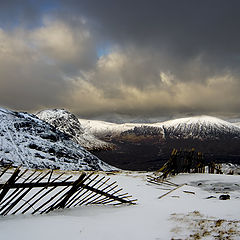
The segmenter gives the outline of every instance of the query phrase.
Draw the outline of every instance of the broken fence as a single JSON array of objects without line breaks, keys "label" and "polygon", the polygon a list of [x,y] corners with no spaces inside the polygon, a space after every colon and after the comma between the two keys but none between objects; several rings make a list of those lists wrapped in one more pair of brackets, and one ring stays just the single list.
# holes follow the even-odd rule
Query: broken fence
[{"label": "broken fence", "polygon": [[0,169],[0,215],[9,215],[30,213],[33,214],[40,213],[38,214],[48,213],[56,209],[75,207],[84,205],[95,204],[111,204],[115,205],[124,204],[135,204],[136,199],[132,199],[132,196],[127,193],[122,193],[123,189],[118,187],[116,181],[111,183],[109,177],[100,175],[95,173],[91,173],[81,172],[81,173],[76,180],[76,174],[70,175],[64,172],[60,173],[56,173],[52,170],[48,171],[44,171],[23,169],[19,167],[14,169],[12,166],[8,166]]}]

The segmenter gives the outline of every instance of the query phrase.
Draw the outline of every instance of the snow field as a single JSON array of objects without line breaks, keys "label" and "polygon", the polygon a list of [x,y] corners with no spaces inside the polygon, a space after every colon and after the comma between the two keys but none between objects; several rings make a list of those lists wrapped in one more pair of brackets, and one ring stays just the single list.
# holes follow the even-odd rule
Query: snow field
[{"label": "snow field", "polygon": [[[182,174],[172,178],[170,180],[178,184],[186,184],[171,193],[160,199],[157,198],[170,190],[163,190],[165,187],[152,184],[146,182],[146,177],[147,173],[133,172],[125,172],[110,176],[112,181],[116,180],[123,189],[134,197],[138,199],[137,205],[129,206],[122,205],[118,206],[88,206],[52,212],[51,214],[40,216],[34,216],[26,215],[3,217],[0,218],[0,227],[1,239],[22,239],[27,240],[33,239],[37,240],[44,239],[69,239],[73,240],[78,239],[91,240],[96,239],[100,240],[113,239],[119,240],[126,239],[138,239],[142,240],[179,238],[184,239],[193,239],[194,234],[200,234],[205,236],[201,239],[217,239],[219,232],[228,230],[229,232],[233,232],[230,239],[238,239],[240,212],[239,206],[240,200],[240,188],[231,188],[239,183],[240,176],[201,174]],[[221,193],[213,190],[214,186],[219,182],[226,183],[231,187],[223,191],[230,193],[231,199],[224,201],[217,199]],[[215,196],[216,198],[205,199],[210,196]],[[199,227],[201,222],[204,233]]]}]

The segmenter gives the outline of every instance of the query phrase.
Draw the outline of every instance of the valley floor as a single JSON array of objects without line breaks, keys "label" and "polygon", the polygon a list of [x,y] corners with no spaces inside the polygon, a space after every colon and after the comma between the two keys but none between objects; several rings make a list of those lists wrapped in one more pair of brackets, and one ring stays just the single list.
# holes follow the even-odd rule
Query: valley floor
[{"label": "valley floor", "polygon": [[[138,199],[137,205],[131,206],[88,206],[52,212],[51,214],[38,216],[25,215],[0,217],[0,239],[7,240],[13,239],[24,240],[56,239],[59,240],[96,240],[108,240],[136,239],[140,240],[193,239],[239,239],[240,233],[240,176],[234,175],[186,174],[182,174],[169,179],[173,182],[180,184],[186,184],[160,199],[158,197],[168,192],[167,187],[147,183],[146,178],[146,173],[124,171],[115,175],[111,175],[111,179],[117,181],[120,187]],[[225,192],[228,192],[231,197],[231,200],[219,200],[218,197]]]}]

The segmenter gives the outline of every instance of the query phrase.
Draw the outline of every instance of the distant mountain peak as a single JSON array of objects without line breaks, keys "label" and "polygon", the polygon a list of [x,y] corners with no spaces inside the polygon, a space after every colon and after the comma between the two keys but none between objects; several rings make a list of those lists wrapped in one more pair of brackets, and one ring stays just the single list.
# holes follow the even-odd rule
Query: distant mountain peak
[{"label": "distant mountain peak", "polygon": [[172,120],[167,121],[162,123],[161,124],[165,131],[165,137],[188,138],[204,138],[208,139],[221,138],[227,138],[240,137],[240,128],[233,124],[218,118],[204,115],[200,115],[202,116],[197,116]]}]

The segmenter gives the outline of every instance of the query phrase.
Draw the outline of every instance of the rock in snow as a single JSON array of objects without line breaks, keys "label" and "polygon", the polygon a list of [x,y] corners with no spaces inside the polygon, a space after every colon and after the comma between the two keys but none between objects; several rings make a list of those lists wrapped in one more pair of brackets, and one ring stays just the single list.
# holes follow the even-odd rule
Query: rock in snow
[{"label": "rock in snow", "polygon": [[105,142],[96,138],[95,136],[90,133],[86,132],[82,127],[79,121],[75,115],[63,109],[50,109],[48,110],[44,110],[37,113],[36,116],[42,120],[43,120],[47,122],[55,127],[59,130],[69,135],[73,141],[74,141],[83,147],[89,150],[97,150],[108,149],[112,147],[111,144]]},{"label": "rock in snow", "polygon": [[72,141],[70,136],[58,130],[54,127],[31,114],[19,112],[15,112],[0,108],[0,164],[3,165],[11,163],[16,166],[21,165],[25,167],[42,169],[45,168],[67,170],[99,170],[110,171],[115,169],[115,168],[105,163],[90,153],[78,144]]}]

